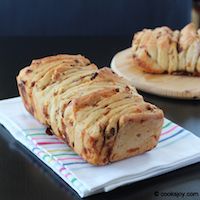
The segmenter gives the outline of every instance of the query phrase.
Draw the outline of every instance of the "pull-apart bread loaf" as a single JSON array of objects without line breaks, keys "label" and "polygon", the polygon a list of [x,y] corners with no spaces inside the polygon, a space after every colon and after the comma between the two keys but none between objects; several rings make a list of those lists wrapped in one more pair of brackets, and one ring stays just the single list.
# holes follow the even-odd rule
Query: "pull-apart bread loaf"
[{"label": "pull-apart bread loaf", "polygon": [[128,84],[126,80],[118,76],[108,68],[98,69],[95,64],[90,63],[90,61],[81,55],[58,55],[31,61],[31,65],[21,70],[17,78],[18,88],[26,108],[37,120],[51,128],[55,135],[63,140],[77,153],[90,163],[97,165],[103,165],[135,155],[140,154],[155,147],[158,141],[163,122],[163,112],[155,106],[145,102],[133,87]]},{"label": "pull-apart bread loaf", "polygon": [[150,73],[165,73],[174,74],[187,75],[200,76],[200,30],[197,30],[194,24],[191,23],[186,26],[180,31],[173,31],[167,27],[161,27],[154,29],[145,29],[142,31],[135,34],[132,43],[132,48],[134,65],[137,66],[144,71]]}]

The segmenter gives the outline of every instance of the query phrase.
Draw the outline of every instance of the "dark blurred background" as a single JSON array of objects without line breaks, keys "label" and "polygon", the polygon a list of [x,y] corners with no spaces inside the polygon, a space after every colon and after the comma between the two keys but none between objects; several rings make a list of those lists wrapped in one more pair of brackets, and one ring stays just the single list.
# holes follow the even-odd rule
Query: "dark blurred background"
[{"label": "dark blurred background", "polygon": [[167,25],[174,29],[180,29],[191,20],[191,16],[192,0],[111,0],[0,0],[0,36],[106,36],[104,35],[113,36],[118,36],[131,35],[135,32],[144,28],[144,27],[153,28],[157,26]]},{"label": "dark blurred background", "polygon": [[116,53],[131,46],[132,37],[135,32],[145,28],[153,28],[157,26],[161,26],[166,25],[174,29],[179,29],[191,21],[192,0],[98,0],[0,0],[0,99],[16,96],[18,95],[15,78],[20,69],[30,64],[33,59],[44,57],[50,55],[54,55],[62,53],[73,54],[83,54],[99,67],[108,66],[109,68],[111,60]]}]

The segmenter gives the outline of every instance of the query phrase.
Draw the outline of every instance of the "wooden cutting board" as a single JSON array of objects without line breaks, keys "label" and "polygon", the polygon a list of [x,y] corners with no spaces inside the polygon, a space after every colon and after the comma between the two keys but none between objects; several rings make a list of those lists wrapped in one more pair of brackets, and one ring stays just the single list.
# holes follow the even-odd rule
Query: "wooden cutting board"
[{"label": "wooden cutting board", "polygon": [[133,86],[142,91],[162,96],[181,99],[194,99],[199,100],[200,98],[200,77],[182,76],[174,75],[170,75],[164,74],[160,75],[150,74],[143,72],[136,67],[133,66],[131,52],[131,48],[130,48],[117,53],[113,58],[111,64],[111,68],[112,68],[114,72],[130,81]]}]

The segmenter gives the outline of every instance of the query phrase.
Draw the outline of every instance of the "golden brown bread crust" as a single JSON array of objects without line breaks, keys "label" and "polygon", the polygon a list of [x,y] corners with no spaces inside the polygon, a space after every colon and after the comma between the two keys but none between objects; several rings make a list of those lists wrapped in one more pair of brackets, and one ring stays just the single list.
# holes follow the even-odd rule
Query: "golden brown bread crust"
[{"label": "golden brown bread crust", "polygon": [[145,152],[155,147],[158,141],[162,126],[163,120],[163,112],[156,107],[148,103],[144,102],[143,98],[137,92],[134,87],[130,86],[128,82],[107,68],[97,69],[96,65],[90,63],[90,61],[84,57],[79,55],[58,55],[32,61],[31,65],[21,70],[17,78],[18,88],[26,109],[37,119],[42,123],[50,127],[56,135],[62,139],[77,153],[90,163],[97,165],[102,165]]},{"label": "golden brown bread crust", "polygon": [[200,76],[200,37],[199,32],[193,23],[186,25],[181,31],[173,31],[167,27],[162,27],[154,29],[145,29],[142,31],[135,34],[132,43],[133,60],[134,64],[145,72],[158,74],[165,73],[174,74],[187,75]]}]

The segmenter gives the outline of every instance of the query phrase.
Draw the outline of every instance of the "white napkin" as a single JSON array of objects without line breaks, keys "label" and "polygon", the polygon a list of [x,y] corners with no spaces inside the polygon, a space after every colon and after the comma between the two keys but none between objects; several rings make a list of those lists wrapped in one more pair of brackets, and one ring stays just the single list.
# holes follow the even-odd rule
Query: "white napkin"
[{"label": "white napkin", "polygon": [[87,163],[70,149],[66,144],[54,136],[48,135],[45,133],[46,127],[37,122],[25,109],[23,105],[20,97],[0,101],[0,123],[4,125],[13,136],[17,140],[25,146],[54,171],[82,197],[84,197],[101,192],[106,192],[114,189],[120,186],[149,178],[155,176],[183,167],[200,161],[200,139],[195,135],[170,121],[166,119],[163,128],[159,142],[156,148],[146,153],[105,166],[93,166]]}]

